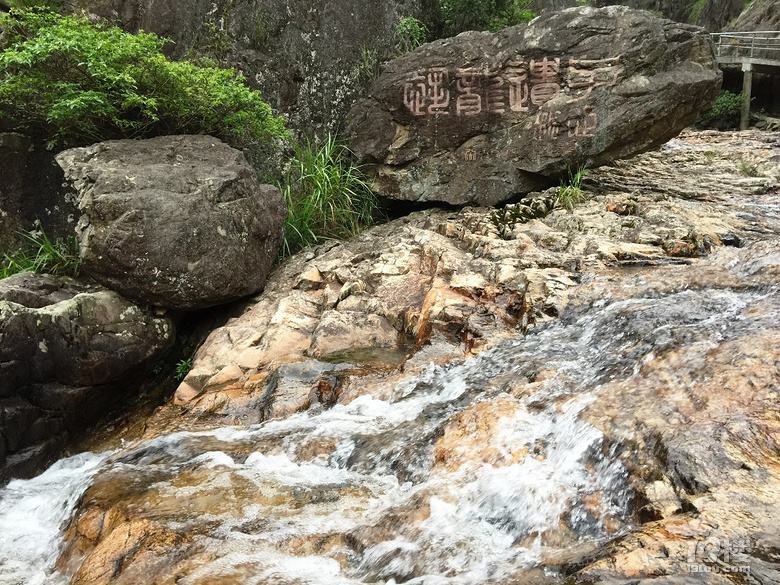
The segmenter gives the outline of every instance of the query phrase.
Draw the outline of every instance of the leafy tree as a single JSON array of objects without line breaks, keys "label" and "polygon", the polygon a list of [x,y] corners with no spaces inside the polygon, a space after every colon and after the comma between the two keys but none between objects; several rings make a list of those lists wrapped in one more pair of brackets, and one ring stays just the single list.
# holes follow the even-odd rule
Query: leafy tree
[{"label": "leafy tree", "polygon": [[51,11],[36,9],[14,9],[0,17],[0,124],[33,134],[45,136],[62,147],[121,137],[140,137],[174,133],[208,133],[240,147],[269,142],[288,136],[283,120],[273,115],[271,108],[258,92],[249,88],[240,73],[206,64],[169,60],[161,51],[166,41],[152,33],[131,34],[106,24],[94,24],[85,18],[59,15]]}]

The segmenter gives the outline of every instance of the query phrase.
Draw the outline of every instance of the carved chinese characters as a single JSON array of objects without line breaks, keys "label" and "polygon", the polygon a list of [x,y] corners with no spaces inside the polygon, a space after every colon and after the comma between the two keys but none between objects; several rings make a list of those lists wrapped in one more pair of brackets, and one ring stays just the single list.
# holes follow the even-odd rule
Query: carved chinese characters
[{"label": "carved chinese characters", "polygon": [[533,105],[540,106],[556,97],[561,92],[560,65],[560,58],[550,59],[545,57],[541,60],[531,60],[530,64],[531,84],[530,100]]},{"label": "carved chinese characters", "polygon": [[522,61],[511,61],[506,71],[506,76],[509,83],[509,90],[508,95],[511,111],[516,112],[528,112],[530,93],[529,77],[527,68]]},{"label": "carved chinese characters", "polygon": [[568,71],[567,86],[573,90],[583,90],[581,97],[588,97],[595,87],[606,85],[615,85],[622,69],[619,65],[619,57],[596,60],[586,60],[570,59],[568,66]]},{"label": "carved chinese characters", "polygon": [[414,116],[422,116],[428,114],[447,114],[450,103],[449,76],[446,68],[433,68],[423,74],[419,73],[408,80],[403,89],[403,104]]},{"label": "carved chinese characters", "polygon": [[481,75],[478,71],[469,69],[462,69],[457,71],[457,84],[458,94],[456,104],[456,111],[458,116],[473,116],[482,113],[482,95],[481,88],[482,80]]},{"label": "carved chinese characters", "polygon": [[[547,57],[528,59],[518,57],[508,61],[502,69],[494,71],[472,68],[459,68],[451,70],[445,67],[439,67],[417,72],[405,81],[402,91],[403,106],[414,116],[438,115],[453,115],[465,117],[471,117],[483,114],[532,113],[564,92],[576,99],[587,98],[595,87],[615,84],[621,71],[618,58],[594,60],[563,59],[559,57]],[[577,135],[584,135],[581,130],[576,129]]]},{"label": "carved chinese characters", "polygon": [[585,107],[582,113],[573,117],[562,118],[562,113],[558,111],[546,111],[542,110],[537,113],[534,123],[534,139],[555,138],[565,136],[569,138],[584,137],[594,137],[598,123],[598,117],[591,107]]}]

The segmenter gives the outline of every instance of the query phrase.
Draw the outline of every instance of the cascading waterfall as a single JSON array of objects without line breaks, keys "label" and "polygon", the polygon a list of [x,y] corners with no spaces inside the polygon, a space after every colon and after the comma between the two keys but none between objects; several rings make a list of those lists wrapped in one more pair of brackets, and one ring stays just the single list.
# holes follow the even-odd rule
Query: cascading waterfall
[{"label": "cascading waterfall", "polygon": [[[227,427],[204,432],[182,432],[161,436],[115,454],[83,454],[61,461],[34,480],[13,482],[0,492],[0,583],[44,583],[53,568],[69,518],[78,499],[92,481],[117,483],[118,499],[153,493],[153,507],[139,502],[133,509],[139,515],[188,529],[210,554],[192,561],[198,565],[182,583],[239,575],[244,583],[288,582],[303,583],[500,583],[571,548],[602,543],[623,533],[636,521],[633,495],[620,454],[624,446],[608,437],[584,415],[607,383],[637,379],[642,366],[659,353],[686,343],[714,346],[778,316],[778,291],[701,288],[597,299],[565,315],[561,320],[458,364],[431,366],[415,378],[397,385],[387,400],[366,395],[328,409],[318,408],[248,428]],[[443,459],[437,448],[462,417],[499,403],[490,430],[473,443],[458,441]],[[773,315],[751,315],[746,308],[760,302],[773,306]]]},{"label": "cascading waterfall", "polygon": [[79,498],[89,485],[92,477],[110,454],[83,453],[58,461],[42,474],[31,480],[12,480],[0,493],[0,580],[3,584],[36,585],[51,584],[53,579],[48,574],[57,557],[62,536],[62,529],[72,514]]}]

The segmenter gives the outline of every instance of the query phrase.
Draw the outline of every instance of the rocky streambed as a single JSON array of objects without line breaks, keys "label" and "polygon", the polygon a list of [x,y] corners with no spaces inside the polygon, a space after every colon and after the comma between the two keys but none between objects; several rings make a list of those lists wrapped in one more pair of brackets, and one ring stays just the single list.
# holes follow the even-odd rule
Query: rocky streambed
[{"label": "rocky streambed", "polygon": [[774,583],[780,581],[780,423],[777,416],[780,368],[780,134],[686,133],[657,151],[595,171],[587,178],[588,201],[529,222],[514,224],[486,209],[420,212],[372,229],[350,242],[306,251],[275,271],[262,294],[246,304],[243,312],[207,338],[174,398],[141,423],[120,427],[32,480],[12,481],[0,494],[0,583],[159,584],[514,583]]}]

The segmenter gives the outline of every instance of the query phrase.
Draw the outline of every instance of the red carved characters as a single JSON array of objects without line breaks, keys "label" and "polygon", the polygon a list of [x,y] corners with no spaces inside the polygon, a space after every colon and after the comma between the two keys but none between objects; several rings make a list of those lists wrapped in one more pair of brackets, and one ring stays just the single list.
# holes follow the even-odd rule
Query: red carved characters
[{"label": "red carved characters", "polygon": [[419,72],[406,82],[403,89],[403,104],[414,116],[422,116],[428,114],[449,114],[450,96],[448,72],[446,68],[434,68],[423,74]]},{"label": "red carved characters", "polygon": [[531,79],[531,90],[530,95],[531,103],[536,106],[540,106],[558,96],[561,90],[561,85],[560,68],[561,62],[560,58],[550,59],[546,57],[540,60],[536,60],[532,59],[529,66]]},{"label": "red carved characters", "polygon": [[467,69],[458,69],[456,73],[458,95],[456,103],[456,112],[458,116],[472,116],[479,115],[482,111],[482,74],[476,69],[469,68]]},{"label": "red carved characters", "polygon": [[446,67],[435,67],[417,72],[407,79],[402,90],[402,104],[414,117],[448,115],[469,118],[485,115],[505,115],[515,113],[534,114],[534,132],[537,137],[594,137],[597,126],[597,115],[589,106],[569,119],[558,120],[561,114],[555,107],[546,105],[563,94],[570,100],[579,101],[589,97],[594,88],[615,85],[622,71],[618,57],[594,60],[580,59],[563,60],[559,57],[543,56],[529,59],[518,56],[490,70],[467,67],[451,70]]}]

